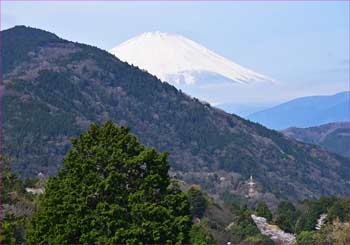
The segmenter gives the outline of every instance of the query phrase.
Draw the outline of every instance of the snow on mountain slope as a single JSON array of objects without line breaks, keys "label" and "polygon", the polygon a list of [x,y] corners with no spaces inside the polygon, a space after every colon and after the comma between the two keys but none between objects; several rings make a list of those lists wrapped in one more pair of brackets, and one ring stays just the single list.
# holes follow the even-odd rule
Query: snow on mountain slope
[{"label": "snow on mountain slope", "polygon": [[167,81],[175,85],[184,84],[188,85],[196,83],[203,80],[203,74],[207,77],[215,78],[222,81],[222,78],[226,78],[226,81],[243,84],[249,84],[264,81],[272,81],[272,79],[245,68],[215,53],[193,41],[179,35],[157,32],[149,32],[140,35],[129,40],[110,50],[110,52],[122,60],[137,66],[156,76],[163,81]]}]

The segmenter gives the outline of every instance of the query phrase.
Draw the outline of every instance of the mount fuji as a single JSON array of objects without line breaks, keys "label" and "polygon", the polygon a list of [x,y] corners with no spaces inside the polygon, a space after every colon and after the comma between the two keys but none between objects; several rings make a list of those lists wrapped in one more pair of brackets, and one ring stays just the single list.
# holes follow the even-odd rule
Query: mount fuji
[{"label": "mount fuji", "polygon": [[147,32],[130,39],[111,49],[109,52],[116,56],[120,59],[147,71],[162,80],[167,82],[184,91],[190,95],[209,102],[215,105],[232,101],[232,97],[236,97],[240,94],[242,89],[247,93],[249,89],[256,84],[269,84],[273,83],[273,79],[243,67],[221,56],[199,44],[187,38],[180,35],[158,32]]},{"label": "mount fuji", "polygon": [[160,79],[175,84],[185,83],[186,84],[193,84],[198,82],[197,78],[206,73],[213,75],[219,75],[234,82],[244,84],[260,81],[269,81],[272,79],[245,68],[221,56],[193,41],[177,34],[171,34],[159,32],[148,32],[133,38],[125,42],[110,50],[110,52],[122,60],[130,63],[146,70]]}]

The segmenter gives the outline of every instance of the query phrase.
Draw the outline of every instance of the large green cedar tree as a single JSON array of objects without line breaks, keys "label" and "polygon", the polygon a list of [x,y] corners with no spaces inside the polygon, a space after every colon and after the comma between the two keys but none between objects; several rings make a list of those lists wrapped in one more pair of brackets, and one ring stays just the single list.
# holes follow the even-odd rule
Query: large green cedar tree
[{"label": "large green cedar tree", "polygon": [[192,223],[189,210],[189,204],[186,194],[182,192],[171,184],[168,174],[167,153],[157,153],[154,149],[146,147],[138,142],[135,136],[131,135],[128,128],[116,126],[109,121],[102,126],[92,125],[87,132],[72,140],[72,148],[64,159],[64,167],[59,171],[58,175],[49,179],[38,209],[32,220],[27,236],[29,243],[47,243],[51,244],[74,243],[103,243],[126,244],[146,243],[150,244],[173,243],[188,243]]}]

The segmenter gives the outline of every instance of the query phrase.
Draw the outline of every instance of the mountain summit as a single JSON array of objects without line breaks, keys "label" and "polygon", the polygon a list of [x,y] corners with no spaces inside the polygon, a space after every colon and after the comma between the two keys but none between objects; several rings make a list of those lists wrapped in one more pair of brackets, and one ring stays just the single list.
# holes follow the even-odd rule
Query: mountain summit
[{"label": "mountain summit", "polygon": [[191,40],[180,35],[158,32],[144,33],[129,40],[121,44],[110,50],[110,52],[122,60],[137,66],[156,76],[161,80],[169,82],[174,85],[187,84],[194,84],[208,76],[213,80],[227,81],[235,83],[247,84],[264,81],[271,81],[271,79],[265,76],[243,67],[221,56],[199,44]]}]

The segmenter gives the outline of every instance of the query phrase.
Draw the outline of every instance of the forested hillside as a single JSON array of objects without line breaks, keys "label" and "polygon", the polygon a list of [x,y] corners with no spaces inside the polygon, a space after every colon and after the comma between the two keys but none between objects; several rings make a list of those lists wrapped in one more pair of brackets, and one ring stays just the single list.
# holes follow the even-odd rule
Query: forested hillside
[{"label": "forested hillside", "polygon": [[293,127],[282,131],[285,135],[303,142],[308,143],[319,145],[325,149],[329,151],[333,152],[346,157],[350,157],[350,122],[341,122],[337,123],[331,123],[309,128],[297,128]]},{"label": "forested hillside", "polygon": [[263,195],[268,195],[270,199],[287,198],[294,200],[331,194],[350,195],[350,167],[349,160],[316,147],[289,139],[282,134],[212,107],[208,104],[188,96],[167,83],[161,81],[146,72],[122,62],[107,52],[87,45],[66,41],[48,32],[23,26],[19,26],[2,32],[3,81],[5,89],[3,97],[3,127],[5,152],[14,160],[13,170],[27,176],[36,175],[39,171],[52,175],[62,166],[62,160],[70,145],[69,139],[86,130],[91,123],[101,123],[110,120],[120,125],[127,125],[143,144],[154,147],[161,152],[168,151],[172,174],[191,183],[201,184],[204,189],[219,195],[244,195],[246,191],[245,182],[249,175],[253,173],[259,192]]},{"label": "forested hillside", "polygon": [[[160,153],[139,143],[134,135],[130,134],[128,127],[119,127],[109,121],[102,126],[92,124],[87,131],[71,141],[72,145],[64,159],[64,165],[55,176],[51,176],[47,181],[41,177],[23,180],[9,170],[10,162],[6,159],[1,158],[2,173],[1,178],[1,206],[0,243],[15,244],[27,244],[106,243],[130,244],[143,243],[223,244],[229,242],[251,244],[283,244],[287,243],[310,244],[345,244],[350,242],[350,198],[322,197],[318,200],[303,200],[295,206],[284,199],[273,212],[264,202],[252,203],[245,198],[240,201],[219,203],[195,185],[189,185],[181,181],[169,179],[167,153]],[[28,187],[44,188],[42,192],[33,193]]]}]

